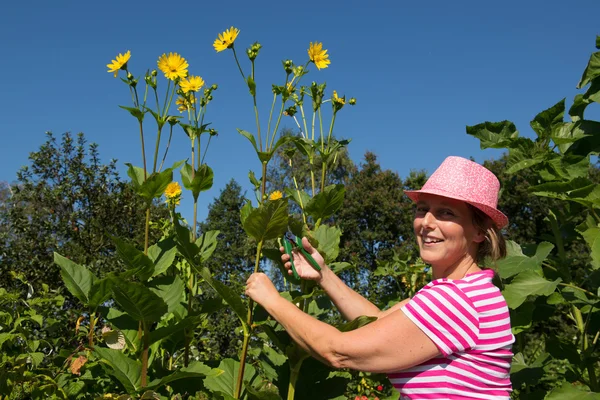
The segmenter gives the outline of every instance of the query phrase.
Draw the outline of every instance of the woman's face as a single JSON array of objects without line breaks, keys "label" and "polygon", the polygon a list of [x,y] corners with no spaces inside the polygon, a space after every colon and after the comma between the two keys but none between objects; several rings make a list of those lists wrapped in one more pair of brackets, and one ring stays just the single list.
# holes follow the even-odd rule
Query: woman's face
[{"label": "woman's face", "polygon": [[417,202],[415,216],[413,225],[420,251],[421,258],[427,263],[432,265],[435,275],[445,276],[444,271],[450,271],[464,263],[470,264],[474,261],[478,246],[485,238],[482,232],[474,226],[472,219],[473,215],[471,210],[465,202],[429,194],[422,194]]}]

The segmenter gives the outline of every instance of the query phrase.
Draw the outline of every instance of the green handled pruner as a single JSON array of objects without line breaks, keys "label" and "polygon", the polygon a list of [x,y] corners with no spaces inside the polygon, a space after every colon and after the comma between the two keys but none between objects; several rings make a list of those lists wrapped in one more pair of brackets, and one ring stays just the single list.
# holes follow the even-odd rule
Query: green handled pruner
[{"label": "green handled pruner", "polygon": [[292,251],[294,247],[297,247],[304,256],[315,270],[321,271],[321,267],[316,261],[303,247],[301,239],[295,236],[289,232],[287,232],[282,240],[285,253],[289,255],[292,269],[293,275],[296,279],[300,279],[294,264]]}]

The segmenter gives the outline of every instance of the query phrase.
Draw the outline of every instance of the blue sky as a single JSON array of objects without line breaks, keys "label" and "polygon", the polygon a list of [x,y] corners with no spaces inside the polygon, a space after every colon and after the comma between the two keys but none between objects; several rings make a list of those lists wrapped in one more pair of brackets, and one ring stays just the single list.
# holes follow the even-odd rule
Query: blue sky
[{"label": "blue sky", "polygon": [[[259,173],[260,165],[250,144],[236,132],[236,128],[256,132],[251,99],[229,51],[217,54],[211,46],[218,33],[233,25],[242,31],[235,44],[245,67],[244,49],[256,40],[264,46],[257,61],[257,80],[261,118],[266,123],[271,99],[270,86],[284,79],[280,61],[287,58],[304,64],[309,41],[321,41],[330,54],[331,66],[319,72],[312,66],[304,82],[327,82],[328,88],[357,99],[357,106],[344,108],[337,117],[335,136],[353,139],[348,149],[353,160],[360,162],[366,150],[376,153],[382,166],[406,176],[412,168],[432,171],[447,155],[472,156],[478,161],[499,157],[500,151],[479,149],[479,141],[465,134],[465,126],[485,121],[513,120],[523,135],[531,135],[528,122],[538,113],[566,96],[568,104],[577,92],[576,85],[594,47],[595,36],[600,33],[597,17],[600,13],[598,0],[564,1],[443,1],[409,2],[398,1],[294,2],[266,1],[251,3],[242,1],[171,3],[134,0],[93,2],[58,1],[12,2],[3,5],[0,46],[4,60],[0,65],[3,80],[0,101],[0,181],[14,181],[18,168],[29,163],[27,156],[45,141],[45,132],[84,132],[88,141],[98,143],[102,161],[118,158],[121,174],[125,176],[125,162],[142,165],[137,121],[116,106],[132,104],[126,86],[107,72],[106,64],[118,54],[131,49],[130,70],[138,75],[156,66],[157,57],[166,52],[178,52],[190,62],[189,72],[219,85],[206,117],[219,132],[205,159],[215,172],[214,188],[200,195],[199,219],[206,217],[206,207],[232,177],[248,189],[247,174],[251,168]],[[180,128],[176,130],[168,162],[189,157],[189,141]],[[147,123],[147,153],[152,153],[154,127]],[[292,120],[286,119],[282,126],[293,127]],[[181,208],[192,207],[185,201]]]}]

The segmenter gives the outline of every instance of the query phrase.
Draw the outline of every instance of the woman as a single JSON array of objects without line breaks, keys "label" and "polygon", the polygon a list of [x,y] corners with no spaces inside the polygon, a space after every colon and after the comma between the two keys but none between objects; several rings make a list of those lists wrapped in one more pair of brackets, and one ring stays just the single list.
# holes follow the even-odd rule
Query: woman
[{"label": "woman", "polygon": [[[499,290],[491,283],[494,272],[480,267],[485,257],[494,261],[505,256],[506,248],[500,229],[507,225],[509,219],[496,208],[499,186],[497,178],[481,165],[460,157],[448,157],[428,180],[421,190],[405,192],[416,204],[414,230],[422,259],[432,267],[433,280],[413,297],[383,311],[344,284],[324,263],[323,259],[304,237],[303,246],[323,268],[319,273],[299,254],[294,254],[295,267],[302,278],[314,280],[321,286],[347,320],[352,320],[362,315],[377,316],[377,320],[356,330],[342,333],[335,328],[309,316],[281,296],[265,274],[254,274],[248,279],[246,293],[283,326],[294,340],[314,357],[334,367],[389,374],[390,382],[402,393],[402,399],[508,399],[511,388],[509,374],[513,343],[508,308]],[[281,256],[289,271],[289,257],[285,254]]]}]

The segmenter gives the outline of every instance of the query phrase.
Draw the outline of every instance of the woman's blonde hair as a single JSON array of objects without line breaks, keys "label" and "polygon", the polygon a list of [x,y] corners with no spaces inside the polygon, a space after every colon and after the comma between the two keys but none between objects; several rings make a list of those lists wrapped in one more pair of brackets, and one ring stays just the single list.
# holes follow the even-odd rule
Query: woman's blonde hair
[{"label": "woman's blonde hair", "polygon": [[484,212],[473,206],[468,204],[473,216],[472,220],[475,227],[484,233],[485,237],[484,241],[480,243],[476,256],[476,261],[478,264],[482,264],[487,261],[491,261],[492,264],[487,267],[495,267],[495,263],[506,256],[507,251],[505,238],[493,222],[491,218],[487,216]]}]

